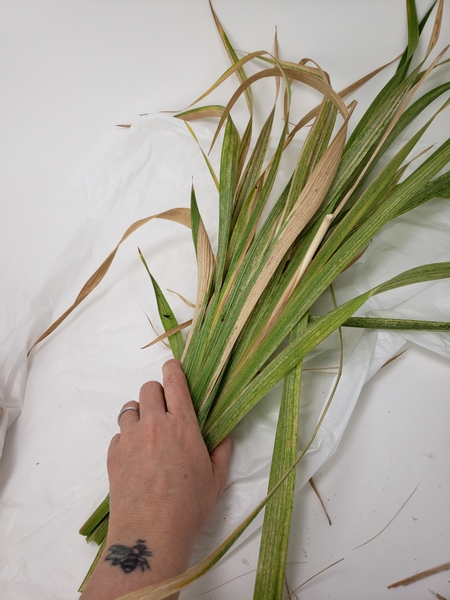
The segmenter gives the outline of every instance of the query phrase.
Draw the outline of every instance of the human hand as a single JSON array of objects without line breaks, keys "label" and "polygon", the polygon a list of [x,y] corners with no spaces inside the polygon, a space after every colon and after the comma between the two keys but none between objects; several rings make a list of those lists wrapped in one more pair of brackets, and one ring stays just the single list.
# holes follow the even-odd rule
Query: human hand
[{"label": "human hand", "polygon": [[[81,598],[109,599],[178,574],[186,570],[197,537],[207,522],[225,485],[231,450],[231,441],[226,437],[210,455],[202,438],[184,374],[178,361],[170,359],[163,367],[163,387],[156,381],[145,383],[140,391],[139,402],[129,402],[124,406],[138,408],[140,412],[133,410],[125,411],[120,418],[121,433],[112,438],[108,454],[108,471],[110,482],[110,520],[106,549]],[[132,571],[125,573],[117,552],[111,551],[112,546],[128,549],[130,556],[136,564]],[[137,545],[140,540],[145,541],[138,551]],[[138,553],[141,560],[134,559]]]}]

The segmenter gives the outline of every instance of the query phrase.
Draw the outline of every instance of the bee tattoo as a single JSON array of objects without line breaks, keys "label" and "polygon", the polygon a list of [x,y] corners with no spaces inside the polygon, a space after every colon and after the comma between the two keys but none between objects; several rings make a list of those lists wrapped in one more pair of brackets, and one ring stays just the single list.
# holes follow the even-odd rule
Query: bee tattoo
[{"label": "bee tattoo", "polygon": [[120,566],[123,571],[128,574],[138,568],[143,572],[150,569],[150,565],[145,557],[152,557],[152,552],[148,550],[144,540],[139,539],[134,546],[130,547],[118,544],[113,545],[108,549],[109,553],[105,560],[112,561],[112,566]]}]

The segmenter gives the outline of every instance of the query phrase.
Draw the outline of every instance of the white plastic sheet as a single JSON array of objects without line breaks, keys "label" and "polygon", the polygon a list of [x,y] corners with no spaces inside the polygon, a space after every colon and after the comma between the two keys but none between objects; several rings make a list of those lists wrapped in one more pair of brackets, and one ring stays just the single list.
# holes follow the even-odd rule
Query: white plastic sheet
[{"label": "white plastic sheet", "polygon": [[[17,285],[6,289],[6,307],[21,302],[21,321],[16,310],[2,313],[1,372],[1,438],[24,404],[25,409],[14,429],[17,453],[3,458],[3,511],[0,533],[4,546],[0,565],[2,597],[12,600],[32,597],[38,600],[72,598],[96,551],[86,546],[76,530],[107,493],[105,458],[109,440],[117,431],[116,414],[125,401],[137,395],[141,384],[148,379],[159,379],[161,366],[171,353],[161,345],[145,350],[139,349],[154,338],[146,314],[160,331],[151,287],[136,250],[139,245],[160,285],[195,301],[196,278],[194,254],[189,230],[176,224],[153,220],[125,242],[104,281],[64,324],[26,359],[26,347],[71,304],[84,282],[112,249],[131,222],[173,207],[187,206],[193,178],[202,214],[215,244],[216,191],[197,146],[181,121],[157,114],[141,119],[130,130],[127,139],[91,176],[73,199],[77,207],[72,236],[41,288],[30,301]],[[392,222],[375,238],[362,258],[339,278],[335,288],[339,303],[413,266],[439,260],[450,260],[450,207],[445,200],[434,201]],[[385,332],[346,330],[344,340],[345,367],[339,387],[316,440],[297,471],[300,488],[334,452],[344,431],[364,383],[410,339],[449,358],[450,338],[447,334],[391,334]],[[278,388],[269,393],[232,433],[235,447],[229,478],[231,485],[222,498],[212,520],[199,543],[193,561],[210,550],[235,527],[265,493],[277,415]],[[360,314],[446,320],[450,310],[450,282],[444,281],[435,284],[419,285],[375,297],[362,308]],[[333,374],[319,376],[312,371],[305,374],[300,441],[306,444],[332,384]],[[306,362],[306,368],[337,365],[336,340],[328,339]],[[175,295],[169,297],[180,322],[188,319],[192,311]],[[208,140],[211,132],[197,130],[201,141]],[[217,167],[218,156],[213,154],[211,159]],[[246,534],[258,528],[258,520]]]}]

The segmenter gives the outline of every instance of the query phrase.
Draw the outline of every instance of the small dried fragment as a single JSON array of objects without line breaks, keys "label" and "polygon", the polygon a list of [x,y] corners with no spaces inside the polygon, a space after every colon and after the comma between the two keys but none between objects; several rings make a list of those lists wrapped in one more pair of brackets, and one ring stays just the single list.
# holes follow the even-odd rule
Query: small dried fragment
[{"label": "small dried fragment", "polygon": [[434,592],[433,591],[429,589],[430,592],[437,598],[439,599],[437,600],[447,600],[447,599],[438,593]]},{"label": "small dried fragment", "polygon": [[446,570],[450,570],[450,562],[443,564],[438,566],[421,572],[409,577],[389,585],[387,589],[403,586],[409,585],[423,579],[435,574]]},{"label": "small dried fragment", "polygon": [[387,529],[387,528],[393,521],[398,515],[410,499],[417,489],[417,487],[416,487],[392,518],[389,521],[376,535],[359,545],[352,549],[354,550],[359,548],[367,544],[372,541]]}]

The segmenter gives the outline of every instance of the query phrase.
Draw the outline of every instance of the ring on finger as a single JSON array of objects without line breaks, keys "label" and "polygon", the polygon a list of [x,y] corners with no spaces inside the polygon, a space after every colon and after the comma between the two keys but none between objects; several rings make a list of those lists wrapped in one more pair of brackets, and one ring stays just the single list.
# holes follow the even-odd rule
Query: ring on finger
[{"label": "ring on finger", "polygon": [[129,407],[122,408],[117,418],[117,422],[120,427],[120,419],[124,412],[131,410],[136,411],[139,415],[140,413],[140,411],[138,407],[128,406]]}]

